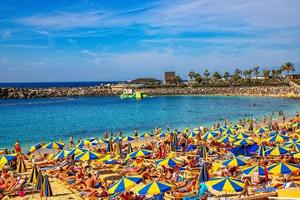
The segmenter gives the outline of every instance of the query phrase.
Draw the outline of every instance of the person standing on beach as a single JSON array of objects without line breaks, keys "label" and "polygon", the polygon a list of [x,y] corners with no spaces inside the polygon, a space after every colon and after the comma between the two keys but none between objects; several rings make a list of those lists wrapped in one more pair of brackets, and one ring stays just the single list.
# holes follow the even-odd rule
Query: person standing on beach
[{"label": "person standing on beach", "polygon": [[70,136],[69,140],[70,146],[71,148],[75,147],[74,141],[72,136]]},{"label": "person standing on beach", "polygon": [[136,129],[134,129],[134,136],[137,140],[138,136],[138,130]]},{"label": "person standing on beach", "polygon": [[15,153],[20,154],[21,154],[21,146],[19,140],[16,140],[16,142],[14,146]]}]

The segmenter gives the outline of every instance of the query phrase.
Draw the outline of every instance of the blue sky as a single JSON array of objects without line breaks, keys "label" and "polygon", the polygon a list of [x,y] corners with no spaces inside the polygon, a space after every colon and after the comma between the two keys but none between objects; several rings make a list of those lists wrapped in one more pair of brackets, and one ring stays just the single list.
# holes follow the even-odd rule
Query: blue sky
[{"label": "blue sky", "polygon": [[174,70],[184,78],[191,69],[201,73],[207,68],[212,72],[216,70],[221,72],[232,71],[236,68],[246,68],[258,65],[267,68],[278,66],[287,61],[299,63],[300,59],[300,0],[200,0],[196,1],[188,0],[153,1],[119,0],[28,0],[24,1],[16,0],[0,0],[0,82],[33,81],[80,81],[103,80],[127,80],[139,77],[148,77],[163,78],[163,71]]}]

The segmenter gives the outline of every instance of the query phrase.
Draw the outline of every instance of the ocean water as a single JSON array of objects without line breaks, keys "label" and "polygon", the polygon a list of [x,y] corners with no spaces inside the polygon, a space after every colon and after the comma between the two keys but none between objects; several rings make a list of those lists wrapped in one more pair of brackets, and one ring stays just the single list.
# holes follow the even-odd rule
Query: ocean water
[{"label": "ocean water", "polygon": [[141,100],[122,100],[118,97],[88,97],[66,98],[24,99],[0,99],[0,148],[11,148],[17,138],[20,140],[23,147],[31,145],[41,141],[46,142],[62,139],[66,141],[69,136],[73,136],[74,138],[95,136],[102,137],[104,131],[116,131],[119,129],[123,131],[124,135],[131,134],[135,128],[141,133],[159,127],[164,129],[168,127],[181,129],[188,125],[192,127],[200,125],[210,125],[215,122],[222,121],[226,118],[235,121],[240,118],[255,117],[259,119],[265,114],[269,114],[273,111],[283,110],[288,115],[294,115],[295,112],[300,110],[300,101],[296,99],[261,97],[234,97],[212,96],[160,96]]},{"label": "ocean water", "polygon": [[0,82],[0,88],[2,87],[6,87],[25,88],[40,88],[59,87],[87,87],[98,86],[108,84],[115,84],[119,82],[120,81],[89,81],[87,82],[11,82],[7,83],[3,82]]}]

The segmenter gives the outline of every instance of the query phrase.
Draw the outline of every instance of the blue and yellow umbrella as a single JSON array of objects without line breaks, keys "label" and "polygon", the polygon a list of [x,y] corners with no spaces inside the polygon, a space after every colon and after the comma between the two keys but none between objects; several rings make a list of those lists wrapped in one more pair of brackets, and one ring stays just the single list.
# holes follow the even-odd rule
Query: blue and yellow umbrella
[{"label": "blue and yellow umbrella", "polygon": [[210,188],[214,189],[214,190],[226,193],[240,192],[242,191],[244,187],[244,183],[239,179],[236,179],[228,177],[214,177],[216,178],[211,178],[210,180],[206,182],[206,186],[207,184],[208,188]]},{"label": "blue and yellow umbrella", "polygon": [[136,194],[141,195],[155,195],[162,194],[172,189],[173,185],[163,182],[154,181],[154,182],[149,183],[142,187],[137,189],[136,192]]},{"label": "blue and yellow umbrella", "polygon": [[118,193],[122,192],[127,191],[134,187],[142,181],[142,177],[140,176],[127,176],[129,177],[124,177],[116,183],[109,188],[108,191],[109,194]]},{"label": "blue and yellow umbrella", "polygon": [[256,166],[247,167],[243,169],[243,173],[247,175],[249,175],[253,174],[254,171],[258,171],[261,176],[265,175],[264,170],[264,168],[263,167],[259,165],[254,165]]},{"label": "blue and yellow umbrella", "polygon": [[33,145],[30,147],[28,153],[27,151],[27,155],[28,155],[36,151],[37,151],[45,145],[45,143],[38,143],[40,144]]},{"label": "blue and yellow umbrella", "polygon": [[273,148],[266,151],[266,155],[278,156],[286,154],[288,154],[290,150],[289,148],[279,147],[281,146],[277,146]]},{"label": "blue and yellow umbrella", "polygon": [[73,148],[75,149],[71,149],[67,155],[66,154],[67,157],[75,155],[78,155],[89,150],[82,148]]},{"label": "blue and yellow umbrella", "polygon": [[81,148],[85,146],[89,146],[93,143],[88,139],[85,139],[83,140],[75,146],[78,148]]},{"label": "blue and yellow umbrella", "polygon": [[244,139],[249,137],[250,136],[245,133],[240,133],[235,136],[237,139]]},{"label": "blue and yellow umbrella", "polygon": [[266,140],[269,142],[283,142],[288,139],[288,136],[280,135],[277,135],[270,137]]},{"label": "blue and yellow umbrella", "polygon": [[265,157],[266,155],[266,146],[263,144],[261,144],[258,149],[258,155],[261,157]]},{"label": "blue and yellow umbrella", "polygon": [[49,143],[43,146],[43,148],[52,149],[63,149],[64,148],[64,144],[60,142],[52,142],[50,143]]},{"label": "blue and yellow umbrella", "polygon": [[47,175],[45,175],[43,179],[43,182],[41,190],[41,197],[49,197],[53,196],[53,193],[51,187],[50,182]]},{"label": "blue and yellow umbrella", "polygon": [[70,152],[71,151],[64,150],[60,152],[55,155],[52,159],[55,160],[61,160],[67,157],[68,157],[68,156]]},{"label": "blue and yellow umbrella", "polygon": [[42,171],[40,170],[38,170],[38,174],[37,179],[35,186],[35,190],[41,190],[43,183],[43,178]]},{"label": "blue and yellow umbrella", "polygon": [[1,164],[5,164],[9,163],[13,160],[16,159],[16,154],[4,154],[6,155],[2,155],[0,161]]},{"label": "blue and yellow umbrella", "polygon": [[75,160],[79,160],[83,161],[94,160],[98,159],[101,155],[98,153],[91,151],[88,151],[84,152],[76,156],[75,155]]},{"label": "blue and yellow umbrella", "polygon": [[158,160],[155,162],[157,165],[163,166],[167,166],[173,168],[177,166],[179,166],[183,165],[183,162],[172,158],[168,158],[164,159]]},{"label": "blue and yellow umbrella", "polygon": [[260,128],[255,131],[257,133],[264,133],[268,131],[264,128]]},{"label": "blue and yellow umbrella", "polygon": [[214,138],[218,135],[218,133],[213,131],[209,131],[211,132],[208,132],[201,137],[203,140],[206,140]]},{"label": "blue and yellow umbrella", "polygon": [[235,130],[231,128],[229,128],[225,130],[224,133],[229,134],[234,134],[235,132]]},{"label": "blue and yellow umbrella", "polygon": [[242,146],[251,145],[255,143],[254,141],[246,138],[244,139],[239,139],[239,140],[234,142],[233,144],[237,146]]},{"label": "blue and yellow umbrella", "polygon": [[218,140],[218,142],[223,143],[230,143],[235,141],[236,139],[234,137],[227,135],[228,136],[223,136],[222,138]]},{"label": "blue and yellow umbrella", "polygon": [[235,158],[229,159],[227,160],[222,163],[223,165],[231,167],[239,166],[243,166],[246,165],[246,162],[236,157],[233,157]]},{"label": "blue and yellow umbrella", "polygon": [[170,134],[164,132],[159,134],[155,137],[161,138],[165,137],[169,135]]},{"label": "blue and yellow umbrella", "polygon": [[199,132],[197,133],[193,131],[194,132],[191,132],[188,136],[188,138],[194,138],[196,135],[201,134]]},{"label": "blue and yellow umbrella", "polygon": [[21,173],[21,174],[27,171],[27,170],[24,160],[23,156],[19,156],[17,159],[17,167],[16,171],[17,173]]},{"label": "blue and yellow umbrella", "polygon": [[151,135],[147,133],[143,133],[145,134],[142,134],[138,137],[140,138],[144,138],[145,139],[151,137]]},{"label": "blue and yellow umbrella", "polygon": [[294,158],[300,158],[300,152],[298,152],[292,155]]},{"label": "blue and yellow umbrella", "polygon": [[138,150],[137,150],[133,152],[130,154],[129,155],[130,158],[133,158],[146,156],[152,154],[152,151],[148,150],[140,149]]},{"label": "blue and yellow umbrella", "polygon": [[297,152],[300,152],[300,143],[298,142],[293,141],[289,141],[285,143],[284,142],[284,147],[293,149]]},{"label": "blue and yellow umbrella", "polygon": [[125,142],[131,141],[135,140],[135,138],[130,136],[127,136],[123,138],[122,141]]},{"label": "blue and yellow umbrella", "polygon": [[300,166],[292,164],[280,163],[276,163],[278,164],[273,164],[267,167],[267,170],[271,173],[272,173],[276,175],[281,174],[289,174],[293,172],[299,171],[300,170]]},{"label": "blue and yellow umbrella", "polygon": [[38,172],[36,164],[34,164],[29,178],[29,182],[35,184],[36,184],[38,176]]}]

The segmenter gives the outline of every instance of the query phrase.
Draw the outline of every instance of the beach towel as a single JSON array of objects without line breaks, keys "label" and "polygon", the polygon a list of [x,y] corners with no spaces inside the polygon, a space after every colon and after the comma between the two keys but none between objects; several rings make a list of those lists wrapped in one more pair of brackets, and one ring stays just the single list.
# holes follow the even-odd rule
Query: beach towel
[{"label": "beach towel", "polygon": [[190,197],[184,197],[183,200],[196,200],[201,199],[201,198],[208,190],[207,186],[203,183],[201,183],[200,186],[200,188],[196,196]]}]

